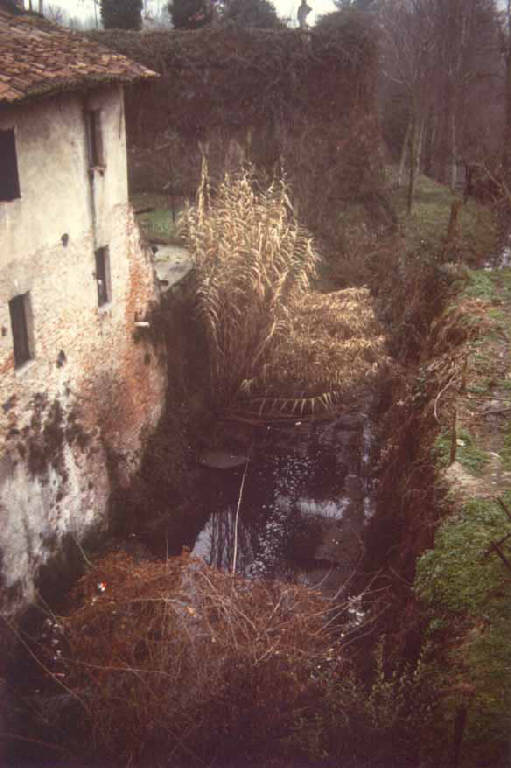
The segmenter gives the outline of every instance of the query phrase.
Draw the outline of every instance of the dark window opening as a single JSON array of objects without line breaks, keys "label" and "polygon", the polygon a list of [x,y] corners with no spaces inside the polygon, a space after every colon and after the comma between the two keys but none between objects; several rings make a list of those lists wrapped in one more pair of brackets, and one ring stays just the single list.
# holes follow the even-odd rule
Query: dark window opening
[{"label": "dark window opening", "polygon": [[88,160],[90,168],[104,167],[103,147],[101,125],[101,112],[98,110],[90,110],[85,113],[86,119],[86,126],[88,153]]},{"label": "dark window opening", "polygon": [[10,201],[21,197],[16,154],[14,130],[11,129],[7,130],[0,130],[0,201]]},{"label": "dark window opening", "polygon": [[96,264],[96,276],[98,291],[98,306],[102,306],[111,301],[110,261],[109,258],[109,252],[107,247],[103,247],[96,250],[95,254]]},{"label": "dark window opening", "polygon": [[31,342],[31,313],[29,292],[14,297],[9,303],[9,308],[11,323],[14,346],[14,356],[15,368],[19,368],[28,361],[33,358],[33,346]]}]

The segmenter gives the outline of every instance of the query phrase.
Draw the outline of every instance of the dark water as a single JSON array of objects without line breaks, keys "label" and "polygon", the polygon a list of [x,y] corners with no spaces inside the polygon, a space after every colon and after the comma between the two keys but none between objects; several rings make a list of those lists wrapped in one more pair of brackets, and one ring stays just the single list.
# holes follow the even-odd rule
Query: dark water
[{"label": "dark water", "polygon": [[[339,590],[356,568],[363,555],[363,532],[365,524],[372,513],[370,467],[372,432],[367,409],[356,414],[345,414],[329,421],[298,422],[259,429],[254,432],[239,510],[236,572],[249,577],[283,578],[311,585],[318,585],[330,592]],[[234,470],[202,469],[203,501],[212,513],[195,540],[193,553],[217,567],[232,571],[235,547],[237,510],[244,467]]]}]

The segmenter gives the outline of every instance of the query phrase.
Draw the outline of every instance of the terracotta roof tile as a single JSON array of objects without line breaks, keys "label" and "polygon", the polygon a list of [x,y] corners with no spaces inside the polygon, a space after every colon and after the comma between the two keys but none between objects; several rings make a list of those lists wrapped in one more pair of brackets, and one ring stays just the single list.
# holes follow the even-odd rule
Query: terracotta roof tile
[{"label": "terracotta roof tile", "polygon": [[12,14],[0,7],[0,103],[16,103],[35,96],[90,87],[94,85],[112,81],[129,82],[139,79],[157,77],[156,73],[120,54],[108,51],[105,47],[75,32],[58,26],[34,14]]}]

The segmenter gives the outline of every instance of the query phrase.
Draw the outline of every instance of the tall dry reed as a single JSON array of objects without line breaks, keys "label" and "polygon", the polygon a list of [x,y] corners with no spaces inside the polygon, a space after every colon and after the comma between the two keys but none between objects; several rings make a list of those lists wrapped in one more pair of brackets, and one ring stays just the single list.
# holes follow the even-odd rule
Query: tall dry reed
[{"label": "tall dry reed", "polygon": [[190,250],[196,261],[199,308],[207,330],[210,352],[212,392],[217,406],[226,407],[243,391],[249,391],[254,381],[264,375],[271,362],[273,349],[290,333],[293,314],[300,299],[308,289],[318,261],[310,236],[298,223],[294,217],[285,180],[276,181],[266,189],[257,192],[254,172],[250,169],[226,176],[213,196],[208,188],[207,171],[204,166],[196,205],[188,209],[183,219],[183,230]]}]

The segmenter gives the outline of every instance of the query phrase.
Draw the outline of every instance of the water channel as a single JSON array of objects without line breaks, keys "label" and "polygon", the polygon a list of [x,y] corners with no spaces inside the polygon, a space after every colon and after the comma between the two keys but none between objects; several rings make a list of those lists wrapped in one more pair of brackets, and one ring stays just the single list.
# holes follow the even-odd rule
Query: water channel
[{"label": "water channel", "polygon": [[200,469],[203,502],[211,514],[196,537],[192,552],[213,566],[232,571],[234,559],[236,572],[251,578],[280,578],[318,587],[330,594],[340,593],[362,559],[364,527],[373,513],[372,486],[370,471],[373,436],[369,404],[367,400],[360,409],[328,419],[269,424],[253,429],[248,450],[248,464],[229,469]]}]

